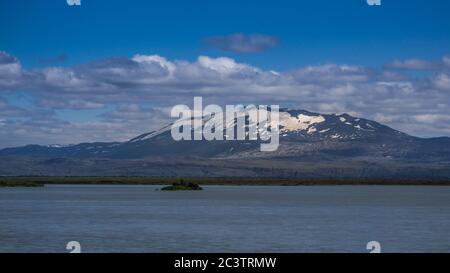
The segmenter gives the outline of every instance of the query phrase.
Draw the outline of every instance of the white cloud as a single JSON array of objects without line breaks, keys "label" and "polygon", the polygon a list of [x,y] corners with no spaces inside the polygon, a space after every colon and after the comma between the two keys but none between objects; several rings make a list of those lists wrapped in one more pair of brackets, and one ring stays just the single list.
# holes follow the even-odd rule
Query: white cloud
[{"label": "white cloud", "polygon": [[446,115],[432,114],[423,114],[419,115],[415,115],[414,118],[417,121],[423,123],[431,123],[431,124],[439,122],[450,122],[450,116]]},{"label": "white cloud", "polygon": [[450,77],[448,74],[442,73],[440,74],[439,74],[432,80],[434,85],[439,89],[441,90],[450,91]]},{"label": "white cloud", "polygon": [[450,56],[444,56],[442,60],[445,65],[450,68]]},{"label": "white cloud", "polygon": [[148,63],[152,64],[155,63],[159,64],[162,68],[168,70],[172,74],[176,67],[175,64],[169,61],[165,58],[158,55],[142,55],[136,54],[132,59],[133,61],[144,64]]},{"label": "white cloud", "polygon": [[198,63],[201,67],[215,71],[223,75],[228,75],[234,73],[238,73],[242,71],[250,71],[257,72],[258,70],[247,65],[236,63],[235,60],[226,57],[212,58],[205,56],[200,56],[198,59]]},{"label": "white cloud", "polygon": [[22,75],[22,68],[20,62],[14,57],[10,55],[5,52],[0,51],[0,89],[2,86],[6,88],[15,86]]},{"label": "white cloud", "polygon": [[437,64],[429,61],[417,59],[409,59],[407,60],[395,60],[387,65],[387,67],[391,68],[400,69],[421,70],[429,70],[437,68]]}]

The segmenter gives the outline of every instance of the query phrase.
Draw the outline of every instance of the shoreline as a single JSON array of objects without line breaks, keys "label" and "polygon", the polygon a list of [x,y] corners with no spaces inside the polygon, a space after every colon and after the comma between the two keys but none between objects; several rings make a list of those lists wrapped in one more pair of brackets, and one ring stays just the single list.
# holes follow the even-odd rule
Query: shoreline
[{"label": "shoreline", "polygon": [[0,177],[0,187],[17,187],[29,185],[54,185],[52,184],[66,185],[70,184],[75,185],[169,185],[182,179],[187,182],[197,183],[203,186],[211,185],[224,186],[258,186],[319,186],[357,185],[410,186],[450,186],[450,179],[367,179],[319,178],[258,178],[208,178],[204,177],[194,178],[166,177]]}]

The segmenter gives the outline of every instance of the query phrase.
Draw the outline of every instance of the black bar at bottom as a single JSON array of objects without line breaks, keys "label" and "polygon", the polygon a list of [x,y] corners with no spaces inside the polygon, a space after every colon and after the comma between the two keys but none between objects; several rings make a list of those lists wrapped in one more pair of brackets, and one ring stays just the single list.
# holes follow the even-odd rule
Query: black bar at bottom
[{"label": "black bar at bottom", "polygon": [[13,266],[12,268],[19,269],[23,266],[27,267],[31,265],[34,270],[59,270],[72,269],[69,271],[88,272],[91,265],[95,265],[105,270],[119,270],[127,272],[133,268],[138,268],[145,272],[177,272],[181,273],[196,272],[294,272],[311,271],[306,269],[322,270],[355,269],[375,271],[384,272],[389,264],[389,269],[395,263],[404,269],[409,268],[414,269],[431,263],[435,266],[449,262],[450,254],[444,254],[254,254],[250,253],[242,254],[197,254],[193,253],[177,254],[91,254],[84,253],[80,254],[0,254],[0,264],[3,269],[7,266]]}]

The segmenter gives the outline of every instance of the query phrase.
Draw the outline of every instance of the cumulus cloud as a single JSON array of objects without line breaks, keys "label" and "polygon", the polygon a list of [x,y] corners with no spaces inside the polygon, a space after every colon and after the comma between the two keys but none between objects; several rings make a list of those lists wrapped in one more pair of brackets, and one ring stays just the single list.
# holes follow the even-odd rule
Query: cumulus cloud
[{"label": "cumulus cloud", "polygon": [[419,115],[415,115],[413,118],[417,121],[423,123],[429,123],[434,124],[432,123],[442,122],[449,123],[450,121],[450,117],[449,115],[431,114],[423,114]]},{"label": "cumulus cloud", "polygon": [[20,62],[14,57],[10,55],[5,52],[0,51],[0,89],[1,87],[8,88],[6,87],[11,87],[17,84],[19,79],[21,75],[22,70]]},{"label": "cumulus cloud", "polygon": [[241,53],[254,53],[264,51],[274,47],[278,45],[279,41],[277,37],[267,35],[259,34],[252,34],[248,35],[241,33],[229,34],[231,35],[217,36],[209,37],[205,39],[205,43],[216,48],[226,51]]},{"label": "cumulus cloud", "polygon": [[450,75],[449,75],[445,73],[440,73],[432,79],[432,81],[436,88],[446,91],[450,91]]},{"label": "cumulus cloud", "polygon": [[[71,143],[80,141],[123,140],[159,127],[169,122],[168,109],[177,104],[192,104],[194,96],[204,96],[204,103],[229,104],[279,104],[283,107],[297,108],[326,113],[350,113],[364,118],[373,119],[410,134],[421,136],[433,136],[450,135],[449,121],[443,117],[450,116],[450,69],[447,56],[436,62],[436,67],[431,74],[419,78],[389,68],[377,69],[353,65],[328,64],[302,67],[288,71],[276,71],[266,70],[225,57],[215,58],[200,56],[196,61],[170,60],[158,55],[136,55],[129,58],[114,58],[94,61],[71,67],[57,67],[53,66],[28,70],[21,68],[19,60],[3,52],[0,56],[0,95],[17,91],[24,92],[32,98],[33,110],[14,107],[5,100],[0,100],[1,141],[18,144],[35,143]],[[103,113],[86,122],[70,122],[56,115],[58,111],[68,109],[84,112],[94,109]]]},{"label": "cumulus cloud", "polygon": [[437,71],[450,70],[450,56],[443,56],[441,60],[432,61],[420,59],[411,59],[401,60],[397,59],[384,65],[386,69],[408,70]]},{"label": "cumulus cloud", "polygon": [[450,68],[450,56],[444,56],[442,60],[443,64],[448,68]]}]

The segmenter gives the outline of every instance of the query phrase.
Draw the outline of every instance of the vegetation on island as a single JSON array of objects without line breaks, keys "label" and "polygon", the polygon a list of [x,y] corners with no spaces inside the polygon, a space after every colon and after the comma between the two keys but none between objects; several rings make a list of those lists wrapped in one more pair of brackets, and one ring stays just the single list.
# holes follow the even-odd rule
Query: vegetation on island
[{"label": "vegetation on island", "polygon": [[176,182],[172,183],[172,185],[164,187],[160,190],[165,191],[195,191],[202,190],[202,188],[197,184],[193,182],[186,182],[182,179],[178,182]]}]

